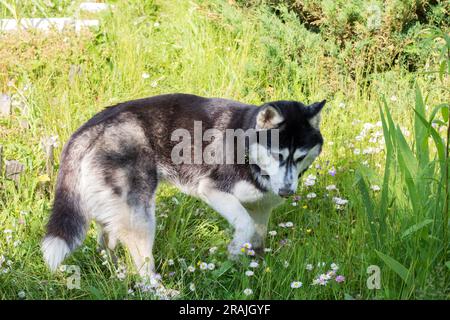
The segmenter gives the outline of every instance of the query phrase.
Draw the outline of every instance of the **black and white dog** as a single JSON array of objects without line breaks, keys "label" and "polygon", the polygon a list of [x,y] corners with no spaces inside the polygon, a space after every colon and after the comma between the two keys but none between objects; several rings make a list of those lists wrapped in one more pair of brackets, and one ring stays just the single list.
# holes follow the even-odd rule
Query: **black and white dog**
[{"label": "black and white dog", "polygon": [[[183,94],[169,94],[117,104],[97,114],[74,133],[63,149],[53,208],[42,245],[44,258],[51,270],[55,270],[68,254],[83,242],[91,219],[97,222],[101,231],[99,238],[108,249],[114,249],[118,241],[127,247],[140,274],[145,277],[152,277],[154,270],[152,251],[155,233],[155,195],[159,182],[166,181],[175,185],[183,192],[200,198],[220,214],[234,227],[235,235],[228,248],[231,256],[242,254],[242,244],[251,243],[254,249],[262,248],[270,213],[283,199],[296,191],[299,178],[321,151],[323,139],[319,129],[320,113],[325,101],[306,106],[294,101],[269,102],[259,107],[230,100]],[[239,139],[237,132],[246,134],[245,139]],[[253,139],[248,138],[255,132]]]}]

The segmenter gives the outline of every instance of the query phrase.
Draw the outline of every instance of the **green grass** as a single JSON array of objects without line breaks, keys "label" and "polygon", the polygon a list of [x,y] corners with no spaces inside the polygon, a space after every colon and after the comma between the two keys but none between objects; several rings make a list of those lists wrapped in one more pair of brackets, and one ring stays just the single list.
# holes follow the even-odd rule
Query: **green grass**
[{"label": "green grass", "polygon": [[[342,49],[331,39],[302,25],[297,15],[281,6],[276,13],[267,5],[243,7],[223,1],[134,1],[126,5],[118,1],[113,12],[98,14],[102,24],[99,30],[77,35],[69,32],[47,36],[37,33],[0,35],[0,91],[12,95],[15,107],[11,117],[0,119],[0,142],[5,160],[17,160],[26,165],[18,186],[0,175],[0,253],[5,259],[0,268],[0,299],[18,299],[21,291],[30,299],[152,299],[152,295],[133,288],[138,280],[127,252],[119,248],[119,262],[127,268],[125,280],[117,279],[116,266],[96,252],[96,233],[93,225],[85,242],[64,264],[80,266],[82,288],[69,290],[66,285],[69,272],[50,274],[43,262],[39,248],[50,209],[58,164],[57,160],[47,183],[45,154],[40,144],[43,138],[56,135],[60,142],[54,153],[58,160],[63,144],[80,125],[106,106],[122,101],[164,93],[181,92],[234,99],[257,104],[270,100],[291,99],[307,102],[329,99],[323,114],[322,132],[325,140],[323,153],[307,173],[318,177],[313,187],[299,186],[299,202],[288,201],[272,213],[269,230],[277,230],[277,235],[268,237],[266,246],[273,251],[258,259],[259,266],[251,278],[244,275],[252,259],[245,257],[236,263],[227,260],[226,247],[232,231],[220,216],[200,201],[182,194],[170,186],[161,186],[157,199],[158,228],[154,250],[157,269],[167,287],[181,291],[181,297],[188,299],[395,299],[450,298],[448,237],[443,229],[449,220],[443,214],[446,179],[442,177],[449,160],[439,156],[427,124],[434,106],[449,102],[449,75],[427,72],[439,69],[441,40],[429,41],[429,51],[418,50],[423,65],[412,71],[400,63],[379,69],[366,66],[374,60],[368,60],[363,64],[346,56],[350,47]],[[34,0],[34,5],[20,5],[15,2],[0,1],[0,17],[58,16],[56,9]],[[338,274],[346,276],[343,283],[331,281],[325,286],[311,284],[318,275],[330,270],[331,262],[339,265]],[[381,270],[381,288],[373,291],[367,287],[367,267],[377,265]],[[441,121],[435,134],[446,137],[445,105],[434,118]],[[60,14],[73,14],[77,5],[63,1]],[[196,264],[201,261],[215,264],[215,271],[200,271]],[[332,197],[348,199],[348,204],[337,210]],[[291,289],[291,281],[303,281],[303,288]],[[279,223],[293,221],[293,228],[281,228]],[[242,291],[250,287],[254,293],[247,298]],[[383,133],[393,145],[380,143]],[[194,273],[186,271],[189,264],[197,267]],[[305,195],[315,192],[317,197],[309,200]],[[367,147],[382,148],[367,154]],[[417,98],[417,85],[425,97]],[[209,254],[209,248],[217,246],[217,253]],[[326,190],[328,185],[336,185],[338,190]],[[306,264],[313,264],[314,270],[306,270]],[[381,191],[371,190],[374,185],[381,186]],[[196,291],[189,290],[191,283],[195,283]],[[25,119],[29,128],[19,126]],[[151,76],[144,80],[143,72]]]}]

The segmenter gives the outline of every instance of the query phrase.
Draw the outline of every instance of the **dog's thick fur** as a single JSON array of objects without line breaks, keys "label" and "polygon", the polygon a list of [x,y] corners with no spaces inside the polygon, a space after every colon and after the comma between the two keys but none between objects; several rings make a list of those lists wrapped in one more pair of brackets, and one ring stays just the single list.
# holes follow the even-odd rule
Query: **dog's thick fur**
[{"label": "dog's thick fur", "polygon": [[[294,101],[271,102],[259,107],[225,99],[211,99],[185,94],[170,94],[122,103],[106,109],[96,115],[74,133],[63,149],[53,208],[47,227],[47,232],[42,245],[44,257],[51,270],[55,270],[67,255],[83,242],[90,221],[95,220],[101,228],[100,238],[109,249],[114,249],[118,241],[128,248],[141,276],[151,276],[154,271],[152,249],[155,233],[155,192],[160,181],[170,182],[186,193],[200,198],[218,212],[234,227],[235,234],[228,251],[233,255],[241,254],[241,245],[248,242],[256,249],[262,248],[270,212],[281,202],[280,196],[287,196],[296,190],[299,176],[305,171],[320,152],[323,140],[319,130],[320,113],[325,101],[308,106]],[[269,158],[260,159],[261,155],[255,156],[258,144],[244,146],[250,156],[257,164],[173,164],[171,153],[177,142],[171,140],[171,133],[182,127],[194,135],[194,120],[202,122],[202,131],[212,127],[223,132],[228,129],[280,130],[278,148],[269,152]],[[257,165],[260,161],[274,164],[280,169],[278,174],[266,176],[261,173],[265,164]],[[203,141],[202,149],[208,144]]]}]

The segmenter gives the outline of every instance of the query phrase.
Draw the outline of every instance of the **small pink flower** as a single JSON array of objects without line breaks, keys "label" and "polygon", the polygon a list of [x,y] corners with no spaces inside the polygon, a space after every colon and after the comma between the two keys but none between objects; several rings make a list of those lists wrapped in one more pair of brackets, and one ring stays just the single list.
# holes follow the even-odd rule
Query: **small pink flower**
[{"label": "small pink flower", "polygon": [[336,282],[341,283],[345,281],[345,277],[342,275],[338,275],[335,279]]}]

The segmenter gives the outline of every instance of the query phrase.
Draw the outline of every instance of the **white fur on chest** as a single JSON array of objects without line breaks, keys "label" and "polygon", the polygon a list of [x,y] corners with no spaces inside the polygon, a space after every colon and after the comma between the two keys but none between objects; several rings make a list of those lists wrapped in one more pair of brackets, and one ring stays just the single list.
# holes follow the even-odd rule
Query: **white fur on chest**
[{"label": "white fur on chest", "polygon": [[252,184],[246,181],[240,181],[236,183],[232,190],[232,194],[242,203],[247,207],[259,206],[266,206],[271,208],[275,207],[283,202],[283,199],[276,195],[270,192],[263,192],[257,188]]}]

